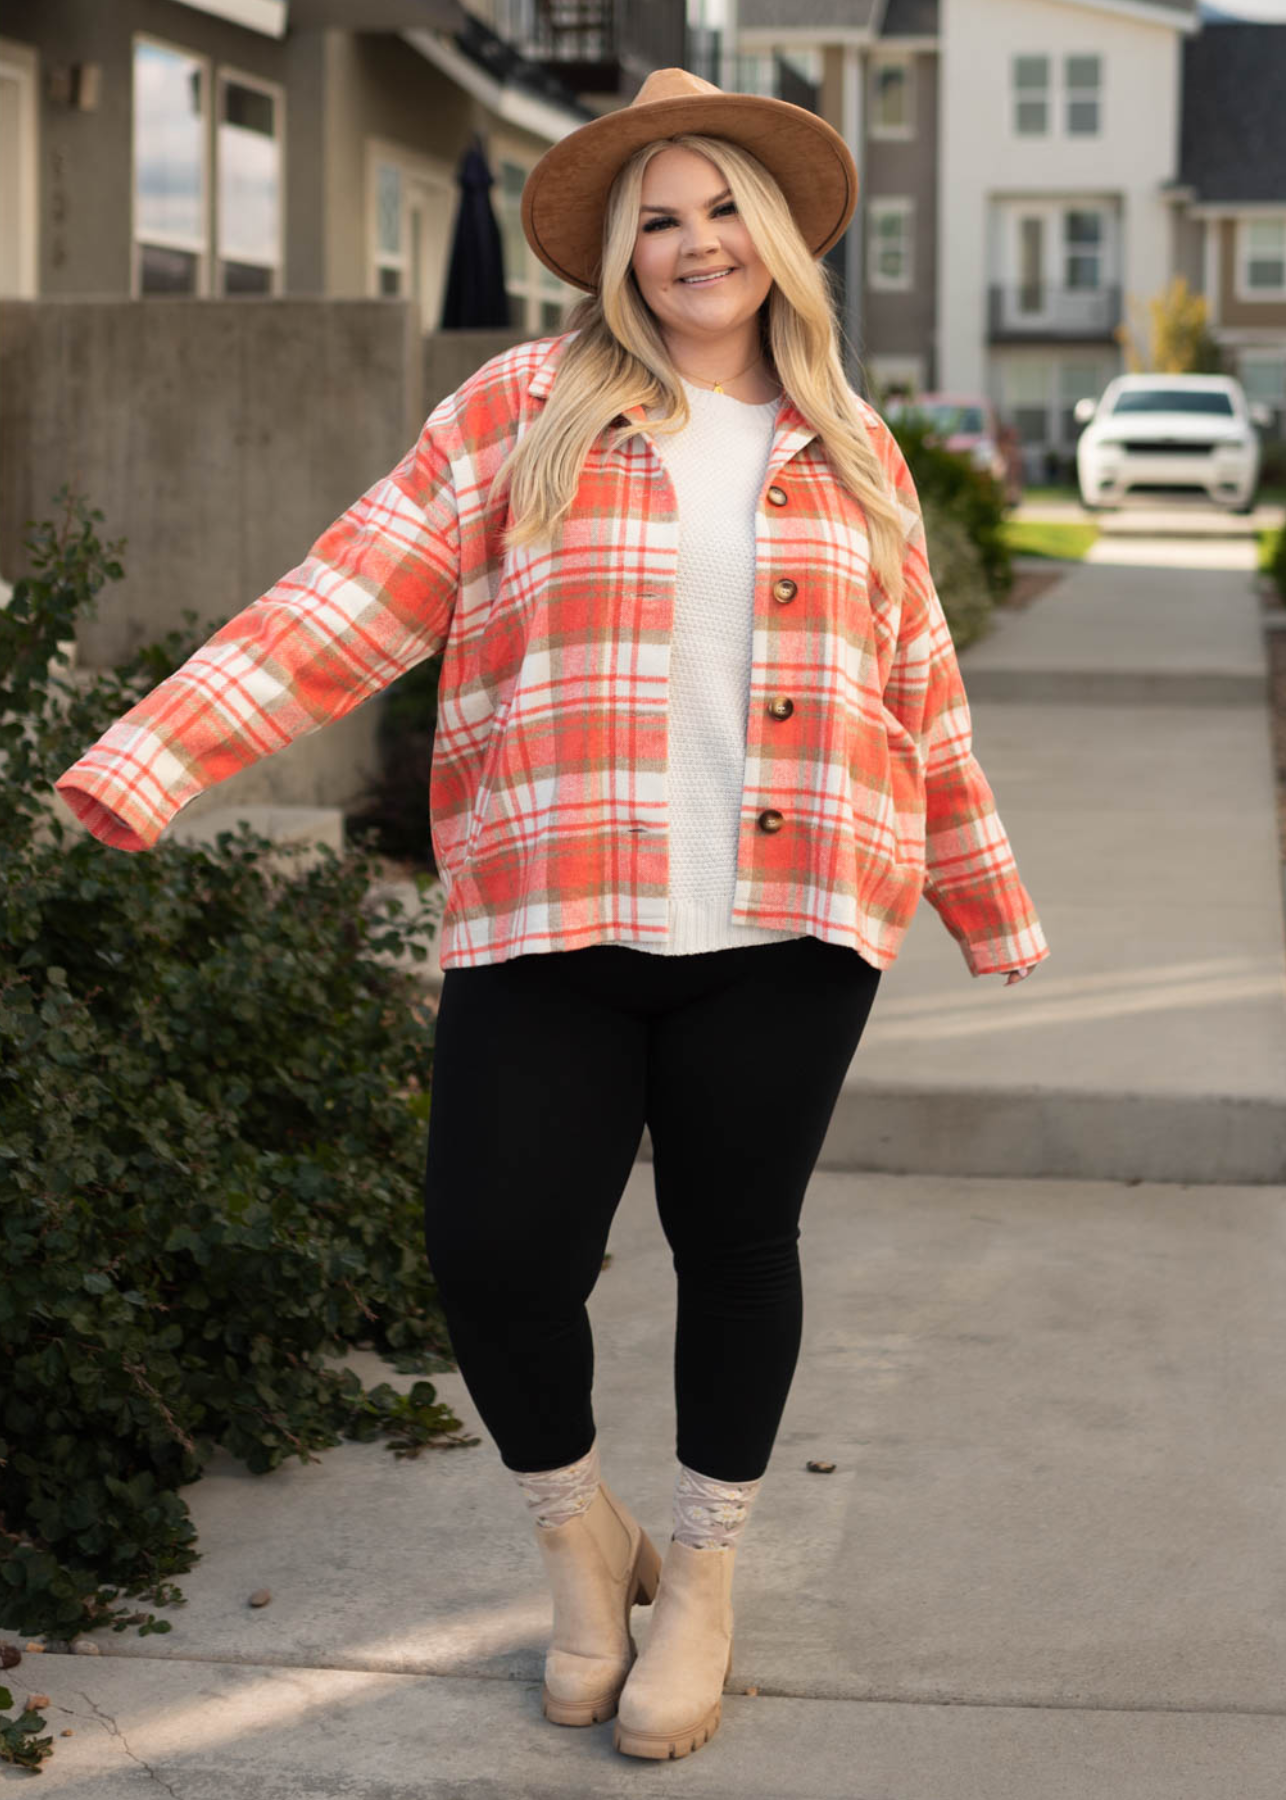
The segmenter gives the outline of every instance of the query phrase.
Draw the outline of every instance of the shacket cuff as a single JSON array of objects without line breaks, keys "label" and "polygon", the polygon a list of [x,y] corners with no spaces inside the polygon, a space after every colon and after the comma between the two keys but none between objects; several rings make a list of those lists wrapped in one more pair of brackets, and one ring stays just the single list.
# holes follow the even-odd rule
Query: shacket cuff
[{"label": "shacket cuff", "polygon": [[136,853],[153,847],[180,806],[167,800],[163,810],[145,805],[119,776],[94,767],[92,753],[65,771],[52,785],[66,806],[92,835],[110,847]]},{"label": "shacket cuff", "polygon": [[1016,969],[1031,967],[1047,958],[1051,952],[1038,922],[1020,932],[1007,934],[1003,937],[981,943],[962,941],[961,946],[967,965],[974,976],[1009,972]]}]

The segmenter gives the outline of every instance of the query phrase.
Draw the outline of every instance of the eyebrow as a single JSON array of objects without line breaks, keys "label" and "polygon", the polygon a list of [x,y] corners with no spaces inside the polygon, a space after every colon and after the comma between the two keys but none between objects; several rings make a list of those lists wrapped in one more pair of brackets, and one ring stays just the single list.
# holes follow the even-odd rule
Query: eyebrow
[{"label": "eyebrow", "polygon": [[[643,204],[640,210],[662,213],[673,213],[680,210],[672,206]],[[731,189],[726,187],[721,192],[705,203],[707,208],[712,207],[724,199],[731,196]]]}]

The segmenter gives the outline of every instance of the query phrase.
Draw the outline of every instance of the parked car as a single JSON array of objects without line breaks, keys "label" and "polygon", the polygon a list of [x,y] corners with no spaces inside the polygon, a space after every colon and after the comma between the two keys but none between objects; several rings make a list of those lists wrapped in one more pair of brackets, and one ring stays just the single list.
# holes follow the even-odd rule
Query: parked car
[{"label": "parked car", "polygon": [[926,435],[947,449],[969,456],[976,465],[989,471],[1001,486],[1007,505],[1018,505],[1024,490],[1024,470],[1018,428],[1001,420],[994,403],[985,395],[930,392],[908,399],[889,399],[883,410],[883,417],[893,421],[915,413],[925,418],[933,428]]},{"label": "parked car", "polygon": [[1089,511],[1119,502],[1128,493],[1180,496],[1203,493],[1224,509],[1243,514],[1252,510],[1259,481],[1262,451],[1256,428],[1271,426],[1271,410],[1259,404],[1249,405],[1240,382],[1228,375],[1118,375],[1098,400],[1080,399],[1072,410],[1075,420],[1084,426],[1076,448],[1077,474],[1082,503]]}]

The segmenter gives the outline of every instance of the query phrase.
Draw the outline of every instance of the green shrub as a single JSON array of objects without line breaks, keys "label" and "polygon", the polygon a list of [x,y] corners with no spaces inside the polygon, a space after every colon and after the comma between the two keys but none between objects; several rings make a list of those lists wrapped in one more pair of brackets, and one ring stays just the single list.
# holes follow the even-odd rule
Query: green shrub
[{"label": "green shrub", "polygon": [[[1013,584],[1012,560],[1004,536],[1004,498],[1000,485],[988,471],[978,468],[969,458],[928,440],[932,429],[930,422],[910,416],[888,424],[905,456],[924,510],[931,501],[957,517],[974,546],[991,597],[999,602],[1009,594]],[[930,561],[937,582],[934,539],[929,537]]]},{"label": "green shrub", "polygon": [[1268,565],[1268,571],[1279,591],[1286,600],[1286,527],[1277,531],[1274,545]]},{"label": "green shrub", "polygon": [[382,703],[377,735],[380,770],[366,797],[348,816],[349,826],[370,834],[383,855],[413,862],[432,874],[438,873],[430,834],[430,778],[436,726],[438,688],[442,661],[441,652],[414,667],[390,686]]},{"label": "green shrub", "polygon": [[977,546],[956,512],[932,496],[921,502],[930,568],[957,651],[986,634],[993,611],[993,601]]},{"label": "green shrub", "polygon": [[348,1438],[383,1438],[396,1454],[472,1442],[426,1380],[403,1396],[334,1365],[350,1345],[370,1344],[402,1373],[455,1366],[423,1247],[421,1181],[433,1027],[422,991],[391,956],[426,957],[432,912],[368,903],[372,858],[314,850],[309,864],[245,830],[208,847],[171,845],[127,855],[65,825],[52,806],[51,780],[193,646],[178,634],[86,688],[67,679],[58,646],[120,565],[94,534],[95,513],[62,490],[65,517],[27,538],[33,569],[0,616],[0,1205],[0,1626],[64,1638],[97,1626],[169,1630],[167,1622],[113,1603],[126,1594],[164,1605],[182,1598],[171,1579],[197,1560],[194,1529],[181,1494],[221,1445],[259,1474]]}]

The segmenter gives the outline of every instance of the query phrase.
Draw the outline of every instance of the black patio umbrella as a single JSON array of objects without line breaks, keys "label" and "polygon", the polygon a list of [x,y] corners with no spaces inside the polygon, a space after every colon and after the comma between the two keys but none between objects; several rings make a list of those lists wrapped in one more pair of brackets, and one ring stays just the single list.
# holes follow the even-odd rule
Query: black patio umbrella
[{"label": "black patio umbrella", "polygon": [[510,321],[509,300],[506,293],[502,238],[488,195],[494,179],[477,140],[462,155],[456,176],[461,191],[441,321],[442,330],[508,326]]}]

